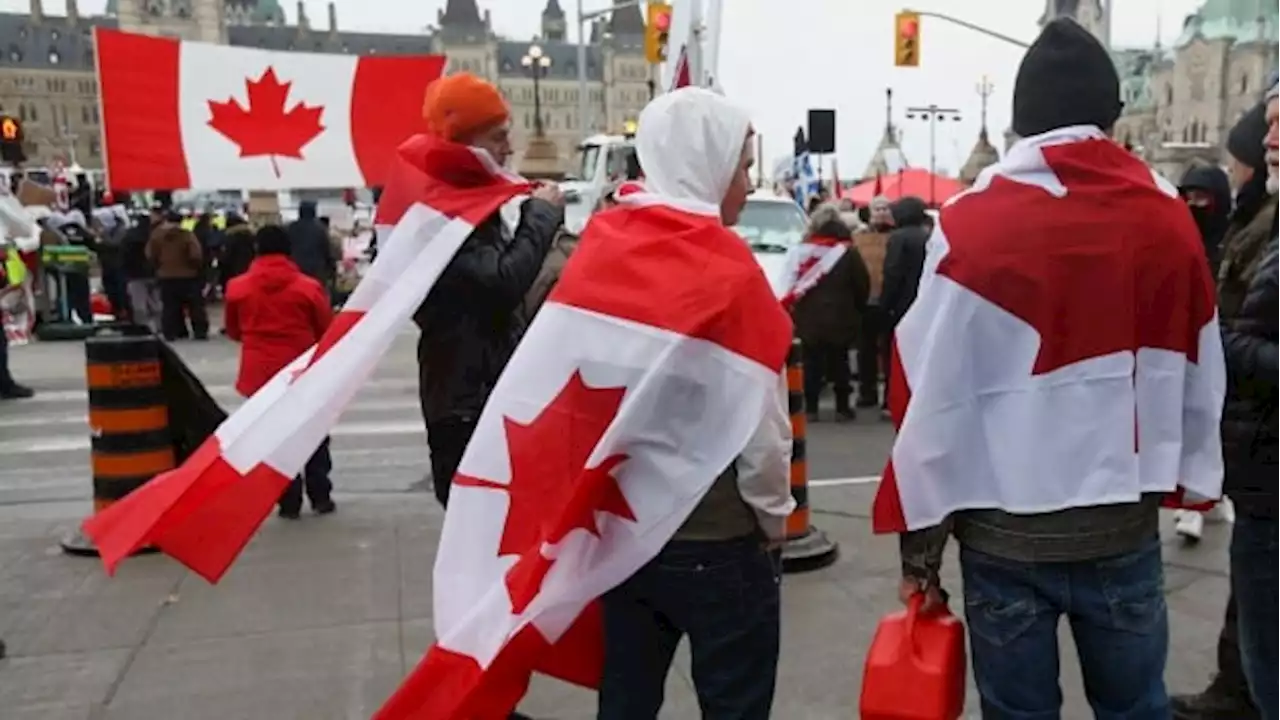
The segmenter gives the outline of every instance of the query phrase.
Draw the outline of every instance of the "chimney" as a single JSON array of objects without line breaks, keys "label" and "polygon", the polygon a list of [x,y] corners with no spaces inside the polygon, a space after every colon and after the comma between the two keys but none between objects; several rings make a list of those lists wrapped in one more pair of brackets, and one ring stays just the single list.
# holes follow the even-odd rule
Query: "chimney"
[{"label": "chimney", "polygon": [[306,14],[305,5],[303,0],[298,0],[297,5],[297,25],[299,29],[309,29],[309,22]]},{"label": "chimney", "polygon": [[77,0],[66,0],[66,16],[68,24],[75,26],[79,19],[79,16]]},{"label": "chimney", "polygon": [[328,19],[330,32],[336,34],[338,30],[336,7],[335,3],[331,1],[328,4]]},{"label": "chimney", "polygon": [[43,15],[42,0],[30,0],[30,7],[29,14],[32,22],[37,24],[43,20]]}]

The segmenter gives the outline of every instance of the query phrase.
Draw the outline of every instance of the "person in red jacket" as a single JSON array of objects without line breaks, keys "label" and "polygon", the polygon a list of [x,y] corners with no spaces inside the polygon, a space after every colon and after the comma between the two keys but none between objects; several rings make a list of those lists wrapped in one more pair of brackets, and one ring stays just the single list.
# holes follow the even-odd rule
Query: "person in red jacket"
[{"label": "person in red jacket", "polygon": [[[225,322],[227,337],[242,344],[236,390],[245,397],[253,395],[281,370],[320,340],[333,318],[328,295],[319,282],[304,274],[290,257],[291,244],[286,230],[271,224],[258,230],[255,239],[256,256],[245,273],[231,280],[226,287]],[[313,510],[320,515],[332,513],[336,508],[331,496],[329,441],[327,437],[279,501],[279,517],[286,519],[300,518],[304,487]]]}]

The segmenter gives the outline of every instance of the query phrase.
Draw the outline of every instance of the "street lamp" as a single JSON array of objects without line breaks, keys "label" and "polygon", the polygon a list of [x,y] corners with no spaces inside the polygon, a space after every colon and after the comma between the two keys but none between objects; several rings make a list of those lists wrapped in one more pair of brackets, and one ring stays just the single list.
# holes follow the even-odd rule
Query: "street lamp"
[{"label": "street lamp", "polygon": [[534,87],[534,95],[535,117],[534,129],[536,137],[542,137],[544,133],[540,102],[540,80],[552,63],[550,57],[546,56],[541,46],[535,43],[530,46],[527,52],[521,59],[522,66],[529,70],[532,76]]},{"label": "street lamp", "polygon": [[930,193],[929,204],[932,208],[937,206],[936,199],[936,123],[940,121],[952,120],[958,122],[961,118],[958,110],[938,107],[935,103],[925,107],[907,107],[906,119],[913,119],[917,117],[929,123],[930,131]]}]

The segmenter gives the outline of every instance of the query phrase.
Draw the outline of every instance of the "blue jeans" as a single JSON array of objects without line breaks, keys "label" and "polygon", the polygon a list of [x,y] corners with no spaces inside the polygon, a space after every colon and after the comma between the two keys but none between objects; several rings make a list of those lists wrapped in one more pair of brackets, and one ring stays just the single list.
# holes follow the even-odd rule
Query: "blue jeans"
[{"label": "blue jeans", "polygon": [[1168,621],[1163,589],[1163,569],[1158,538],[1153,538],[1139,550],[1111,558],[1080,562],[1032,563],[1007,560],[961,547],[965,608],[975,680],[980,694],[984,720],[1058,720],[1060,712],[1058,625],[1062,615],[1068,618],[1078,653],[1087,698],[1098,720],[1169,720],[1171,710],[1163,678],[1168,650]]},{"label": "blue jeans", "polygon": [[1277,710],[1278,663],[1277,656],[1278,611],[1279,607],[1277,561],[1277,520],[1240,515],[1236,517],[1230,549],[1230,567],[1232,587],[1238,607],[1238,634],[1243,668],[1254,703],[1266,720],[1276,720],[1280,715]]},{"label": "blue jeans", "polygon": [[655,720],[663,703],[665,683],[677,646],[684,635],[690,636],[693,678],[703,720],[769,720],[773,700],[780,640],[780,555],[763,551],[754,537],[727,541],[671,541],[653,561],[603,598],[605,645],[604,671],[598,698],[597,720]]}]

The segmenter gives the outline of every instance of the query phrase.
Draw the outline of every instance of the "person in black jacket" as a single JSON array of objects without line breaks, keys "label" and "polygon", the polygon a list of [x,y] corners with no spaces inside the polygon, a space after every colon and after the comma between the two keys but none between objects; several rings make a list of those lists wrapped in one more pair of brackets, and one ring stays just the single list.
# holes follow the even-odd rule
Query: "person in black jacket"
[{"label": "person in black jacket", "polygon": [[1231,586],[1237,607],[1240,659],[1253,703],[1266,720],[1280,718],[1277,706],[1280,681],[1277,635],[1280,598],[1277,588],[1277,453],[1278,449],[1277,318],[1277,206],[1275,194],[1277,119],[1277,99],[1274,87],[1265,103],[1245,117],[1261,112],[1269,152],[1255,174],[1269,200],[1225,250],[1219,292],[1228,385],[1222,427],[1226,493],[1234,502],[1237,513],[1230,549]]},{"label": "person in black jacket", "polygon": [[1205,251],[1212,273],[1216,278],[1220,257],[1220,245],[1229,223],[1232,203],[1231,187],[1226,173],[1219,166],[1196,162],[1186,171],[1179,186],[1179,191],[1187,205],[1201,233]]},{"label": "person in black jacket", "polygon": [[845,250],[828,272],[810,289],[797,300],[792,310],[796,336],[802,341],[806,407],[811,420],[818,420],[819,398],[825,383],[830,382],[835,396],[836,415],[839,420],[852,420],[857,416],[849,401],[852,391],[848,352],[857,340],[862,316],[866,309],[870,282],[868,270],[859,252],[853,247],[850,230],[840,217],[835,206],[828,204],[818,208],[811,218],[810,235],[835,240],[844,244]]},{"label": "person in black jacket", "polygon": [[338,259],[334,255],[327,230],[317,217],[317,207],[315,201],[303,201],[299,204],[298,218],[287,227],[291,242],[291,255],[293,260],[304,273],[320,282],[325,289],[330,291]]},{"label": "person in black jacket", "polygon": [[[920,198],[910,196],[898,200],[892,207],[895,230],[890,234],[886,248],[880,306],[887,328],[886,334],[891,338],[894,330],[915,299],[925,260],[927,242],[932,229],[932,220],[926,212],[927,206]],[[881,416],[888,420],[888,375],[891,370],[886,367],[885,408]]]},{"label": "person in black jacket", "polygon": [[[1219,315],[1225,328],[1234,328],[1247,316],[1244,310],[1247,296],[1259,274],[1266,249],[1276,238],[1277,200],[1267,189],[1268,167],[1263,143],[1268,131],[1264,105],[1260,102],[1231,129],[1227,141],[1232,178],[1236,186],[1236,202],[1220,247],[1218,283]],[[1273,530],[1276,510],[1275,378],[1273,373],[1269,393],[1253,382],[1241,385],[1230,371],[1233,362],[1228,354],[1228,389],[1223,411],[1222,436],[1225,472],[1224,491],[1235,507],[1236,529],[1254,527],[1270,518]],[[1246,720],[1262,716],[1252,700],[1244,669],[1240,609],[1237,599],[1238,586],[1234,581],[1217,647],[1218,671],[1209,686],[1200,694],[1175,696],[1170,700],[1176,720],[1202,720],[1212,718]],[[1271,317],[1272,339],[1274,343],[1275,317]]]},{"label": "person in black jacket", "polygon": [[[414,317],[421,331],[418,345],[420,397],[431,454],[432,480],[437,500],[447,506],[452,480],[488,397],[526,328],[517,311],[539,272],[563,218],[564,198],[557,186],[547,185],[537,188],[523,204],[515,231],[509,232],[498,212],[478,225],[447,266]],[[457,75],[427,98],[429,104],[454,105],[446,112],[437,107],[427,107],[428,117],[445,117],[448,126],[432,128],[447,139],[487,151],[500,165],[510,157],[509,111],[496,87],[470,75]]]}]

